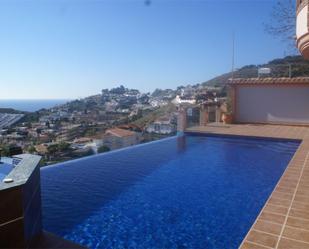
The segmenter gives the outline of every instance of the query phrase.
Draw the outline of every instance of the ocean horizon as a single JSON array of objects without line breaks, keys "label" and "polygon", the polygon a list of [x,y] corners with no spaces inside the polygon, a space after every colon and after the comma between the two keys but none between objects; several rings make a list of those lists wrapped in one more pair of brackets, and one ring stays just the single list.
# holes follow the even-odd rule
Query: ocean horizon
[{"label": "ocean horizon", "polygon": [[0,108],[12,108],[16,110],[21,111],[34,112],[44,108],[51,108],[61,104],[65,104],[67,102],[72,100],[68,99],[4,99],[0,100]]}]

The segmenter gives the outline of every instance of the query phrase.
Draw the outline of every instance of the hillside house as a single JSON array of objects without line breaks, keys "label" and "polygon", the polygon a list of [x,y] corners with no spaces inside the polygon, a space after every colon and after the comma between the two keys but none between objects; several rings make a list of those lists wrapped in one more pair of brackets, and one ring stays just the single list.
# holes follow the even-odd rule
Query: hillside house
[{"label": "hillside house", "polygon": [[146,130],[148,133],[165,134],[171,134],[175,132],[176,132],[176,128],[174,124],[173,124],[171,119],[169,118],[161,118],[163,119],[159,119],[149,125],[146,129]]},{"label": "hillside house", "polygon": [[114,128],[106,130],[103,140],[103,144],[108,147],[112,150],[130,146],[134,145],[139,144],[140,140],[141,137],[139,133],[133,131],[117,128]]}]

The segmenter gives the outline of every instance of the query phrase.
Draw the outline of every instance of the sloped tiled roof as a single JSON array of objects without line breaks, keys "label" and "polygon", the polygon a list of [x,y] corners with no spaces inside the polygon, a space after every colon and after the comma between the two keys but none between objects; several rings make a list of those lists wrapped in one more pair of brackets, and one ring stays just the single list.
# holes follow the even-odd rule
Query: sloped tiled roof
[{"label": "sloped tiled roof", "polygon": [[277,78],[272,78],[268,77],[270,78],[241,78],[229,79],[229,84],[231,85],[250,84],[309,84],[309,77],[301,77],[289,78],[285,77]]},{"label": "sloped tiled roof", "polygon": [[135,135],[135,132],[123,129],[117,128],[111,128],[113,129],[108,129],[106,132],[106,134],[110,134],[118,137],[126,137]]}]

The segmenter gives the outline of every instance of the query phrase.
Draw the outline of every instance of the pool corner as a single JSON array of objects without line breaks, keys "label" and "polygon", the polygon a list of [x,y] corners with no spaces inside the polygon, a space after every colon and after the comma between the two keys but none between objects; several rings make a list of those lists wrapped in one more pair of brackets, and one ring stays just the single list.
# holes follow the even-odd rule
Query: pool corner
[{"label": "pool corner", "polygon": [[13,168],[4,178],[0,184],[0,196],[1,200],[0,207],[0,248],[28,248],[31,240],[41,233],[42,229],[41,215],[41,203],[40,180],[40,168],[39,164],[41,157],[35,155],[23,154],[12,158],[12,162],[17,161]]}]

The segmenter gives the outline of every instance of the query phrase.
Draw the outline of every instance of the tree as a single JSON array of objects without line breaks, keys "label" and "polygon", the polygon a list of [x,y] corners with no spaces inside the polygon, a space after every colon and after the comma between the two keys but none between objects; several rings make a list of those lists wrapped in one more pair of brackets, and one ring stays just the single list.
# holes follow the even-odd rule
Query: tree
[{"label": "tree", "polygon": [[56,144],[51,144],[53,145],[49,145],[47,148],[49,154],[54,155],[58,150],[58,145]]},{"label": "tree", "polygon": [[98,153],[102,153],[110,151],[110,148],[108,146],[104,145],[100,146],[98,149]]},{"label": "tree", "polygon": [[28,152],[31,154],[33,154],[37,152],[34,146],[32,145],[28,148]]},{"label": "tree", "polygon": [[94,136],[96,134],[97,130],[96,128],[91,127],[87,128],[87,130],[85,132],[85,136]]},{"label": "tree", "polygon": [[10,154],[9,147],[6,145],[1,145],[0,148],[0,155],[2,156],[6,156],[4,157],[10,156]]},{"label": "tree", "polygon": [[296,22],[296,7],[295,0],[277,0],[276,4],[274,5],[269,23],[265,23],[265,28],[266,32],[275,37],[287,43],[288,47],[294,51],[295,53],[296,49],[294,36],[295,38]]},{"label": "tree", "polygon": [[64,152],[70,149],[70,144],[66,142],[63,142],[63,141],[59,143],[58,146],[58,150],[62,152]]}]

